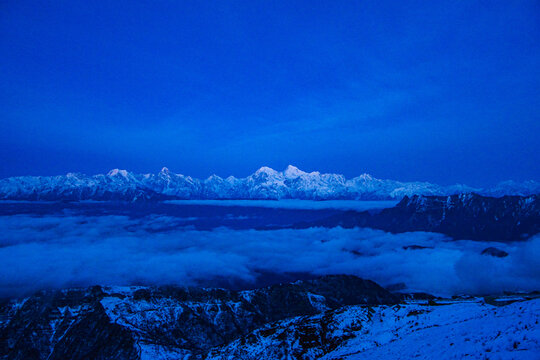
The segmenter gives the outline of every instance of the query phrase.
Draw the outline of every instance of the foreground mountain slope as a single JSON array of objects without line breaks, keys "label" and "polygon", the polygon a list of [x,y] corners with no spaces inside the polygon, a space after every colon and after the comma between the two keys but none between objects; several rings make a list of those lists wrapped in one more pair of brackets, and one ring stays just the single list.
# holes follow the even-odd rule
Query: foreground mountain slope
[{"label": "foreground mountain slope", "polygon": [[465,358],[480,359],[486,358],[505,359],[536,359],[540,351],[540,299],[522,301],[502,306],[487,305],[481,298],[468,301],[447,301],[441,305],[405,304],[394,306],[351,306],[329,311],[312,316],[295,317],[265,326],[223,347],[213,349],[206,358],[214,360],[236,359],[243,360],[314,359],[328,360],[363,359],[461,359]]},{"label": "foreground mountain slope", "polygon": [[487,197],[472,193],[447,196],[415,196],[403,198],[395,207],[384,209],[379,212],[359,212],[351,211],[314,222],[297,224],[293,227],[302,228],[317,226],[332,227],[340,226],[345,228],[360,227],[369,227],[397,233],[415,231],[439,232],[453,237],[457,239],[466,239],[492,241],[513,241],[526,239],[540,232],[540,195],[520,196],[506,196],[499,198]]},{"label": "foreground mountain slope", "polygon": [[308,173],[290,165],[282,172],[266,167],[262,167],[253,174],[245,178],[236,178],[232,176],[224,178],[214,175],[202,180],[174,173],[164,168],[157,174],[134,174],[124,170],[115,169],[104,175],[87,176],[80,174],[70,173],[64,176],[35,177],[31,176],[0,179],[0,199],[11,200],[124,200],[128,201],[178,199],[309,199],[318,200],[341,199],[377,200],[390,199],[400,199],[405,196],[420,195],[447,195],[474,191],[491,196],[516,195],[527,195],[540,193],[540,183],[532,181],[523,183],[507,182],[502,183],[493,188],[477,189],[463,185],[441,186],[424,182],[404,182],[377,179],[366,173],[352,179],[346,179],[343,175],[314,172]]},{"label": "foreground mountain slope", "polygon": [[325,359],[446,358],[478,357],[490,352],[494,357],[532,359],[540,350],[540,300],[534,295],[444,300],[426,296],[431,301],[415,300],[405,295],[396,296],[372,282],[351,276],[327,276],[319,279],[238,292],[218,289],[167,287],[94,287],[87,289],[44,291],[25,299],[6,301],[0,305],[0,359],[233,359]]},{"label": "foreground mountain slope", "polygon": [[225,344],[267,323],[295,316],[316,314],[322,311],[352,304],[363,304],[376,305],[397,303],[399,298],[370,281],[351,276],[328,276],[319,279],[272,286],[261,289],[238,292],[219,289],[182,288],[176,287],[94,288],[57,291],[44,291],[22,301],[6,302],[0,310],[0,359],[138,359],[141,355],[141,348],[175,353],[176,358],[192,354],[201,354],[212,347]]}]

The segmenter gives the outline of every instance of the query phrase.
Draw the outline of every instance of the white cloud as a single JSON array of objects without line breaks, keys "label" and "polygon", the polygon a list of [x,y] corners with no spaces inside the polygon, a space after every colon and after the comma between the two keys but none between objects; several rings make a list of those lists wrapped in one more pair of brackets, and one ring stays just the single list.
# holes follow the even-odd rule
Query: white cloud
[{"label": "white cloud", "polygon": [[[183,226],[183,218],[156,216],[135,219],[123,216],[49,216],[39,217],[17,215],[0,217],[0,263],[0,295],[21,295],[38,289],[90,285],[168,284],[209,286],[240,283],[256,285],[259,273],[272,273],[353,274],[387,285],[404,283],[409,290],[429,292],[444,295],[459,293],[482,293],[506,290],[536,290],[540,288],[540,236],[524,243],[498,244],[468,241],[453,241],[441,235],[423,232],[392,234],[370,229],[327,229],[281,230],[269,231],[218,229],[211,231],[199,231]],[[488,246],[495,246],[510,253],[505,259],[480,255],[481,251]],[[432,247],[418,250],[404,250],[406,245],[418,245]]]}]

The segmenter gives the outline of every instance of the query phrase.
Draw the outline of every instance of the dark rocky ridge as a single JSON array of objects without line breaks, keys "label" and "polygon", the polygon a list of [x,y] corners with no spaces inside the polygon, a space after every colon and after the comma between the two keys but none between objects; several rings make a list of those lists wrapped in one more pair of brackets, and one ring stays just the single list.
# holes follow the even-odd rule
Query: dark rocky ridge
[{"label": "dark rocky ridge", "polygon": [[425,231],[442,233],[457,239],[465,239],[489,241],[513,241],[526,239],[540,232],[540,195],[520,196],[506,196],[499,198],[487,197],[472,193],[447,196],[420,196],[404,197],[395,207],[386,209],[376,213],[351,211],[314,222],[296,224],[294,228],[304,228],[316,226],[331,227],[341,226],[345,228],[362,227],[368,227],[396,233],[415,231]]},{"label": "dark rocky ridge", "polygon": [[0,305],[0,359],[140,359],[142,346],[158,346],[176,354],[181,358],[185,355],[203,354],[212,347],[226,344],[268,323],[300,315],[312,315],[347,305],[362,304],[368,305],[397,304],[401,299],[371,281],[351,276],[326,276],[319,279],[276,285],[261,289],[237,292],[221,289],[182,288],[169,286],[133,288],[103,288],[98,286],[87,289],[44,291],[23,300],[12,300]]}]

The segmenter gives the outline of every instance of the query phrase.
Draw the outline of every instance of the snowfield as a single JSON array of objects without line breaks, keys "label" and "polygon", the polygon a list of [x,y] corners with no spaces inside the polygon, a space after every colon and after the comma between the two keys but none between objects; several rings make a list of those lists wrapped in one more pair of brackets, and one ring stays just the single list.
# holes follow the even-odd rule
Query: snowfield
[{"label": "snowfield", "polygon": [[487,304],[481,298],[468,301],[449,301],[442,305],[407,304],[403,305],[370,307],[362,306],[351,306],[309,317],[299,317],[279,322],[258,330],[224,347],[214,349],[207,359],[322,359],[326,360],[367,359],[529,359],[540,359],[540,299],[517,301],[509,305],[499,306]]}]

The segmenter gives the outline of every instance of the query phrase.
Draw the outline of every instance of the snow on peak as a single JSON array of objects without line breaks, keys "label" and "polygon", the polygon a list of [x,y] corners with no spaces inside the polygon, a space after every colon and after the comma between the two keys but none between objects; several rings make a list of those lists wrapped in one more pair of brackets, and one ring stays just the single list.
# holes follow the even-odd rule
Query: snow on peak
[{"label": "snow on peak", "polygon": [[518,195],[526,196],[540,193],[540,183],[535,181],[520,183],[510,181],[501,183],[495,187],[482,189],[474,189],[463,185],[443,186],[422,182],[406,182],[378,179],[366,173],[351,179],[346,179],[343,175],[314,172],[307,173],[290,164],[282,171],[277,171],[265,165],[250,176],[243,178],[228,177],[224,179],[214,175],[205,180],[173,173],[165,167],[157,174],[138,175],[119,169],[113,169],[105,175],[89,176],[71,173],[63,176],[41,177],[21,177],[0,179],[0,199],[22,200],[38,198],[49,199],[62,199],[68,194],[80,194],[80,199],[107,199],[111,197],[121,199],[137,198],[144,196],[151,198],[159,198],[163,195],[184,199],[310,199],[323,200],[346,199],[365,200],[398,199],[416,194],[429,195],[449,195],[473,191],[479,194],[491,196]]},{"label": "snow on peak", "polygon": [[277,171],[269,167],[265,166],[263,166],[254,173],[257,175],[262,174],[275,175],[278,173]]},{"label": "snow on peak", "polygon": [[125,178],[127,178],[129,175],[128,171],[116,168],[108,172],[107,176],[111,176],[109,177],[116,176],[121,176]]},{"label": "snow on peak", "polygon": [[219,176],[215,174],[212,174],[212,175],[208,177],[205,181],[207,182],[216,181],[222,181],[223,179]]},{"label": "snow on peak", "polygon": [[306,174],[307,173],[303,171],[292,165],[288,165],[286,169],[283,172],[284,176],[288,178],[295,178]]},{"label": "snow on peak", "polygon": [[366,181],[372,181],[373,179],[373,178],[370,174],[366,173],[359,175],[358,178],[363,180]]}]

